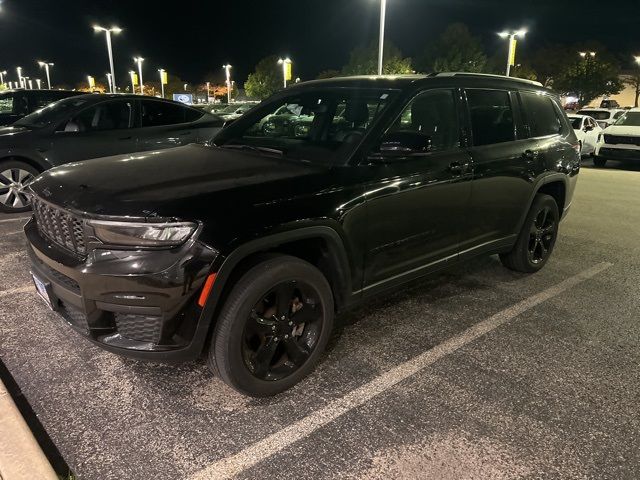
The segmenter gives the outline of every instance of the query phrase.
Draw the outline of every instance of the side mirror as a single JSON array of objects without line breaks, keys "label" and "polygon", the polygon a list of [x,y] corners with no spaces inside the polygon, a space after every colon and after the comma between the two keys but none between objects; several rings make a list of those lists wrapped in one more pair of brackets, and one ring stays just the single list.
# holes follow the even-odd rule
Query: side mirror
[{"label": "side mirror", "polygon": [[427,153],[432,150],[432,142],[431,137],[417,132],[396,132],[383,137],[379,151],[381,156],[385,158],[395,158]]}]

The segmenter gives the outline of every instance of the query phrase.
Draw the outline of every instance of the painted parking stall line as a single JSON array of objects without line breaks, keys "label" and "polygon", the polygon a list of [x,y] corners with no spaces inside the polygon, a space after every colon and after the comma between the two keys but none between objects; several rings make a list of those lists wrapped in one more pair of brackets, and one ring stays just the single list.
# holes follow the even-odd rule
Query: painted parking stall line
[{"label": "painted parking stall line", "polygon": [[237,453],[210,465],[192,475],[188,480],[221,480],[231,478],[263,461],[335,420],[346,413],[362,405],[401,382],[413,376],[444,357],[453,353],[472,342],[539,305],[594,277],[611,267],[612,263],[604,262],[592,267],[549,288],[491,316],[456,336],[404,363],[397,366],[366,384],[331,402],[324,407]]},{"label": "painted parking stall line", "polygon": [[28,216],[26,217],[18,217],[7,219],[2,219],[1,218],[0,223],[5,223],[21,221],[25,221],[30,219],[32,217]]},{"label": "painted parking stall line", "polygon": [[6,290],[0,290],[0,298],[13,295],[24,293],[35,292],[35,287],[33,284],[29,284],[24,286]]}]

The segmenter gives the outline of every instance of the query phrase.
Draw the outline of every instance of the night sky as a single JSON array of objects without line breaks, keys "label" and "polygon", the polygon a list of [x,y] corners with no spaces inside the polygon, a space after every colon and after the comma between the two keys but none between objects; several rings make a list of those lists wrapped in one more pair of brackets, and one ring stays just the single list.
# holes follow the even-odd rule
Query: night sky
[{"label": "night sky", "polygon": [[[35,60],[42,59],[54,62],[53,81],[75,84],[90,74],[102,78],[108,69],[104,35],[94,34],[91,24],[118,25],[125,30],[113,40],[118,85],[126,83],[126,72],[133,68],[133,55],[145,56],[145,77],[155,79],[157,68],[162,67],[190,82],[199,82],[209,72],[221,73],[223,63],[230,62],[234,67],[234,78],[242,84],[259,59],[270,54],[289,55],[294,61],[295,75],[309,80],[325,69],[338,69],[347,62],[350,50],[359,44],[366,44],[378,38],[379,0],[310,0],[198,1],[162,2],[101,0],[0,0],[0,70],[10,70],[9,80],[15,80],[15,66],[23,66],[28,77],[40,76]],[[528,50],[554,43],[572,43],[596,40],[618,54],[640,54],[640,10],[637,0],[602,1],[584,0],[388,0],[387,38],[400,47],[406,56],[417,56],[450,22],[464,22],[482,39],[489,56],[505,45],[494,33],[507,28],[527,27],[530,31],[519,55],[526,55]]]}]

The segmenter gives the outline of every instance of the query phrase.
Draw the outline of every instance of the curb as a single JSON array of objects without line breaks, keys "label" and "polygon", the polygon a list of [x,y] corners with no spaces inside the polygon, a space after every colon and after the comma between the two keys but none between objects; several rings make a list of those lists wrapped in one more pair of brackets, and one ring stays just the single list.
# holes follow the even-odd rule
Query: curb
[{"label": "curb", "polygon": [[4,384],[0,381],[0,480],[59,480],[57,476],[12,399]]}]

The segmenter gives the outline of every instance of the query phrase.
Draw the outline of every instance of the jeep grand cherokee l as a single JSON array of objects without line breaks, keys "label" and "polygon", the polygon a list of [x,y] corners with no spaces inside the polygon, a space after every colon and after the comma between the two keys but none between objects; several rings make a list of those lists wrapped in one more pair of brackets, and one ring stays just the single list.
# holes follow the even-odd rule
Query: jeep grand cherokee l
[{"label": "jeep grand cherokee l", "polygon": [[[537,272],[548,261],[556,241],[560,220],[569,208],[579,172],[579,143],[555,96],[535,83],[501,77],[462,74],[436,74],[427,76],[344,78],[298,84],[273,96],[217,135],[212,146],[194,145],[61,166],[42,174],[30,185],[35,214],[25,228],[34,281],[40,295],[78,332],[109,351],[142,359],[183,362],[205,353],[212,371],[239,392],[254,396],[273,395],[294,385],[313,369],[328,341],[336,313],[404,283],[478,255],[498,254],[508,268],[522,272]],[[262,128],[263,120],[285,105],[314,117],[306,137],[279,131],[270,136]]]}]

